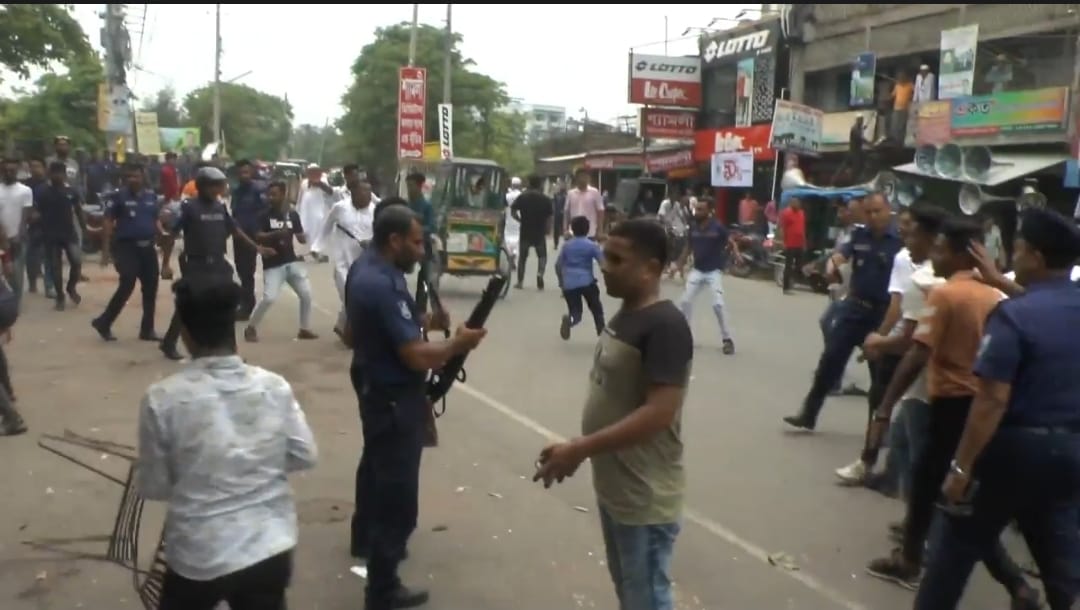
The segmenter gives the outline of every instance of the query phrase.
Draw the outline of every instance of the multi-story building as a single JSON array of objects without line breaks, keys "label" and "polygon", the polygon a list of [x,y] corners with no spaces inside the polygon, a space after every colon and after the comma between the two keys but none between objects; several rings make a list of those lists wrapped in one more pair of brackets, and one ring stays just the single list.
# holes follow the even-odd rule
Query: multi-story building
[{"label": "multi-story building", "polygon": [[539,104],[530,104],[516,99],[511,101],[509,106],[512,111],[519,113],[524,116],[526,139],[530,144],[567,131],[567,111],[565,107]]}]

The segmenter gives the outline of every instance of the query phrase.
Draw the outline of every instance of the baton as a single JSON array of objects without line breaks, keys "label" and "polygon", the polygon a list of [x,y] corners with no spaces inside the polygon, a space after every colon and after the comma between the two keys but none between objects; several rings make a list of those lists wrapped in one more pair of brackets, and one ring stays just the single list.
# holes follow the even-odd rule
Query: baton
[{"label": "baton", "polygon": [[335,228],[336,228],[358,243],[362,248],[366,248],[370,245],[370,240],[362,240],[357,237],[350,231],[338,223],[335,223]]}]

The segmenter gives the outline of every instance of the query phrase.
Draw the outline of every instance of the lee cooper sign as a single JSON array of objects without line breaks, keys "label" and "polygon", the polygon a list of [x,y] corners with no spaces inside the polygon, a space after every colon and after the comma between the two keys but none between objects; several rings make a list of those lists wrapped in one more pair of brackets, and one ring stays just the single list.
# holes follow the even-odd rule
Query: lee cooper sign
[{"label": "lee cooper sign", "polygon": [[779,22],[775,21],[767,24],[763,24],[752,30],[738,29],[728,32],[723,32],[712,38],[704,41],[701,48],[701,56],[704,64],[722,63],[733,63],[745,58],[772,53],[776,44],[780,37]]},{"label": "lee cooper sign", "polygon": [[693,108],[700,108],[702,96],[700,59],[696,57],[670,57],[666,56],[631,54],[629,68],[629,102],[648,105]]},{"label": "lee cooper sign", "polygon": [[693,139],[696,125],[697,112],[690,110],[680,110],[657,108],[644,108],[641,112],[641,131],[643,137],[651,138]]}]

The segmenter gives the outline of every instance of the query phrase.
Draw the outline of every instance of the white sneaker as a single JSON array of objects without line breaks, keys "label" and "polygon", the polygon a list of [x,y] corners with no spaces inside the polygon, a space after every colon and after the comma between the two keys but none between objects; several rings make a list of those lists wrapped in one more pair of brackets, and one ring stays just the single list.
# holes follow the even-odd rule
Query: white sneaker
[{"label": "white sneaker", "polygon": [[865,463],[860,460],[854,462],[841,468],[835,470],[836,476],[840,479],[840,483],[845,486],[857,486],[862,485],[867,475],[867,469]]}]

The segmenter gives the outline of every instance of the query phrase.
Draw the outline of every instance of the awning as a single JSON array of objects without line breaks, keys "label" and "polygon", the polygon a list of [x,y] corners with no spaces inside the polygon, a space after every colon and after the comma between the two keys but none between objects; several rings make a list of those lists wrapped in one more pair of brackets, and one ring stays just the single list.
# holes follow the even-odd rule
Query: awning
[{"label": "awning", "polygon": [[975,184],[991,187],[1006,183],[1053,167],[1066,161],[1069,157],[1065,154],[1053,153],[1002,153],[994,151],[993,156],[993,165],[984,181],[973,181],[962,178],[950,178],[940,175],[935,172],[925,172],[920,170],[914,162],[894,167],[894,171],[928,177]]}]

